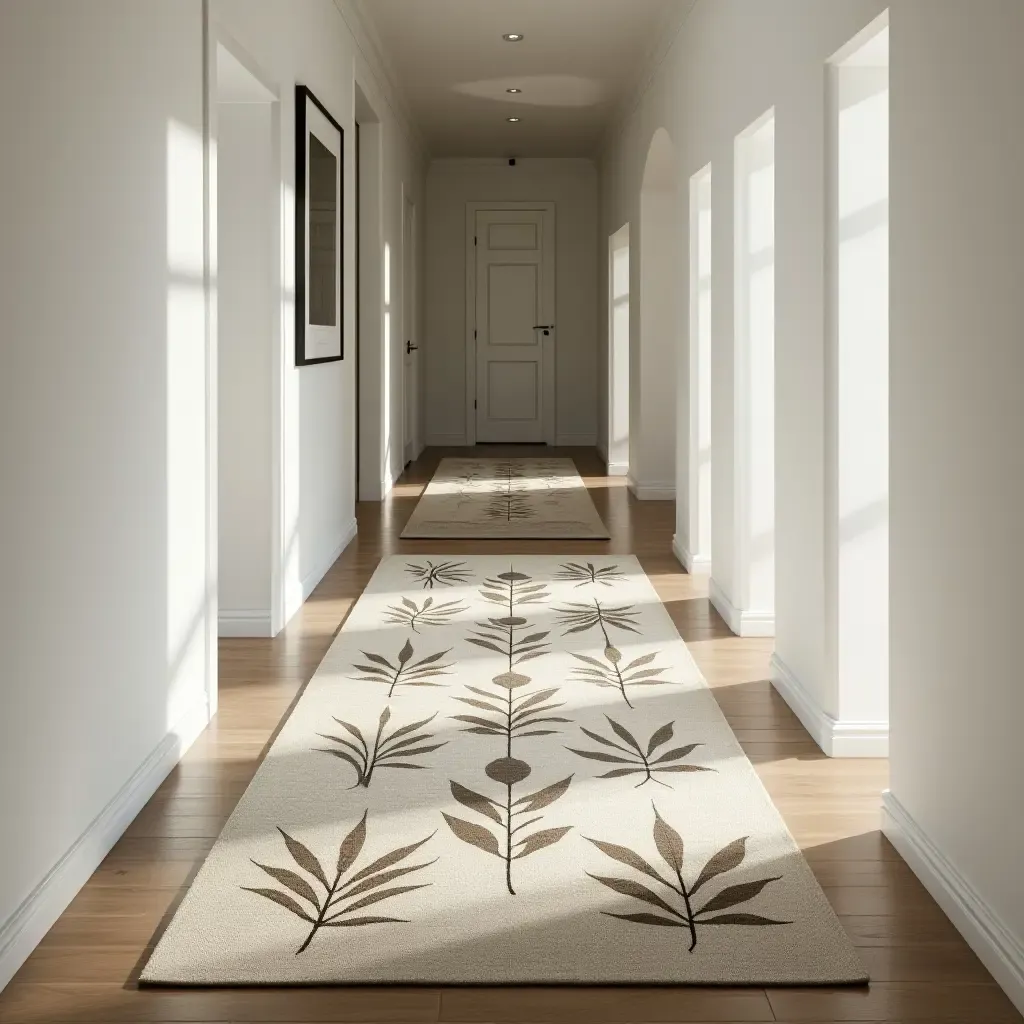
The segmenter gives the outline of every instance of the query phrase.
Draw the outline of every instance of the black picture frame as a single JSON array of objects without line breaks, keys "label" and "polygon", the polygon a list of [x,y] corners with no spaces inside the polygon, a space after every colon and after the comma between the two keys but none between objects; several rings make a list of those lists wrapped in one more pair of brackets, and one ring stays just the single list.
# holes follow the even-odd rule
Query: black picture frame
[{"label": "black picture frame", "polygon": [[[297,84],[295,90],[295,268],[295,366],[304,366],[344,360],[344,214],[343,207],[345,174],[344,153],[344,129],[306,85]],[[338,133],[336,232],[337,285],[334,329],[337,334],[337,350],[323,355],[311,354],[313,334],[309,320],[307,293],[310,256],[307,228],[310,216],[309,161],[307,157],[312,133],[309,115],[310,103]],[[316,347],[324,347],[322,337]],[[317,334],[321,333],[324,328],[318,327]]]}]

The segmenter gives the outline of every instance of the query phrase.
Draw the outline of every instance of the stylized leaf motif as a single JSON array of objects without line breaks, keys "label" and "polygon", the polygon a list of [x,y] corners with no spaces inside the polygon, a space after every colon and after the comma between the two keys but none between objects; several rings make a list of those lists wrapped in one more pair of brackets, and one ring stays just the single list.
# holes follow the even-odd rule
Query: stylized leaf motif
[{"label": "stylized leaf motif", "polygon": [[394,850],[382,856],[352,876],[348,884],[353,884],[380,871],[384,870],[400,862],[421,847],[433,837],[433,832],[431,836],[412,844]]},{"label": "stylized leaf motif", "polygon": [[467,610],[467,606],[461,600],[454,600],[435,605],[433,597],[426,597],[421,605],[406,597],[402,597],[400,605],[391,605],[385,610],[384,621],[390,624],[404,625],[418,634],[420,626],[440,626],[450,624],[455,615]]},{"label": "stylized leaf motif", "polygon": [[364,674],[354,677],[360,681],[384,683],[389,686],[388,698],[392,697],[398,685],[419,686],[437,686],[445,684],[432,681],[437,677],[449,674],[452,664],[438,664],[450,653],[450,649],[430,654],[413,662],[415,651],[410,641],[406,640],[394,663],[382,655],[363,651],[363,656],[372,664],[355,664],[353,668]]},{"label": "stylized leaf motif", "polygon": [[315,921],[294,899],[286,894],[274,889],[241,886],[243,890],[260,895],[283,907],[299,917],[309,922]]},{"label": "stylized leaf motif", "polygon": [[620,914],[603,911],[602,915],[634,923],[658,926],[681,927],[688,927],[685,920],[661,917],[650,913]]},{"label": "stylized leaf motif", "polygon": [[662,726],[652,734],[646,750],[646,754],[649,758],[655,749],[671,739],[674,733],[674,722],[669,722]]},{"label": "stylized leaf motif", "polygon": [[319,910],[320,906],[319,900],[313,888],[301,876],[290,870],[271,866],[252,860],[253,864],[260,868],[270,876],[300,897],[307,900]]},{"label": "stylized leaf motif", "polygon": [[672,870],[678,874],[681,870],[683,865],[684,849],[683,841],[679,833],[663,820],[655,807],[654,809],[655,817],[653,832],[655,843],[659,853]]},{"label": "stylized leaf motif", "polygon": [[369,786],[375,771],[379,769],[421,769],[425,766],[397,759],[421,756],[433,752],[448,742],[431,743],[432,734],[417,731],[430,723],[437,715],[401,726],[389,734],[384,731],[392,716],[389,707],[385,707],[379,718],[377,731],[372,744],[368,744],[358,727],[337,718],[333,719],[358,740],[358,746],[340,737],[324,733],[318,734],[323,738],[338,745],[340,749],[320,748],[324,752],[344,760],[356,770],[356,781],[353,785]]},{"label": "stylized leaf motif", "polygon": [[793,923],[790,921],[771,919],[759,915],[740,913],[719,915],[718,917],[701,920],[698,924],[705,925],[737,925],[758,926],[787,925]]},{"label": "stylized leaf motif", "polygon": [[643,752],[641,747],[637,741],[627,729],[607,715],[605,716],[615,734],[642,756]]},{"label": "stylized leaf motif", "polygon": [[757,896],[768,883],[779,880],[781,876],[776,876],[768,878],[727,887],[709,900],[697,914],[700,915],[729,908],[747,902]]},{"label": "stylized leaf motif", "polygon": [[597,567],[591,561],[584,564],[572,562],[562,564],[560,571],[555,573],[553,579],[576,581],[577,588],[590,584],[600,584],[608,587],[625,580],[625,576],[616,565]]},{"label": "stylized leaf motif", "polygon": [[586,872],[590,877],[616,892],[642,901],[663,910],[676,917],[685,917],[648,887],[632,880],[596,875]]},{"label": "stylized leaf motif", "polygon": [[675,879],[665,878],[643,858],[629,848],[588,838],[605,855],[654,879],[673,895],[663,895],[633,880],[588,874],[603,885],[617,893],[645,903],[671,915],[677,921],[649,912],[626,914],[602,910],[605,915],[636,924],[655,926],[682,926],[688,929],[690,937],[689,951],[693,952],[698,940],[698,928],[705,925],[728,926],[783,926],[793,923],[744,912],[723,914],[718,912],[754,900],[768,884],[781,879],[777,876],[747,881],[726,887],[697,908],[694,898],[699,889],[709,881],[740,866],[744,858],[746,837],[731,842],[707,861],[693,885],[688,888],[683,874],[684,858],[683,839],[673,826],[666,821],[654,806],[653,838],[659,853],[672,870]]},{"label": "stylized leaf motif", "polygon": [[525,858],[536,851],[552,845],[557,842],[571,830],[572,826],[563,826],[539,831],[531,835],[515,845],[522,845],[522,849],[513,855],[513,859]]},{"label": "stylized leaf motif", "polygon": [[496,856],[501,856],[498,841],[494,835],[486,829],[475,824],[442,812],[443,816],[456,837],[466,843]]},{"label": "stylized leaf motif", "polygon": [[745,845],[747,837],[743,837],[730,843],[710,859],[700,873],[691,891],[693,893],[697,892],[705,884],[716,876],[733,870],[741,864],[745,856]]},{"label": "stylized leaf motif", "polygon": [[337,918],[323,923],[320,927],[351,927],[387,923],[407,923],[408,919],[380,916],[365,916],[356,918]]},{"label": "stylized leaf motif", "polygon": [[666,764],[670,761],[676,761],[691,754],[699,745],[695,743],[674,749],[652,761],[651,753],[673,737],[674,723],[667,723],[654,732],[644,749],[632,734],[612,718],[605,715],[619,742],[581,726],[581,731],[589,738],[617,752],[613,755],[604,750],[583,750],[571,747],[565,748],[581,757],[611,764],[626,765],[630,767],[616,768],[598,777],[608,779],[620,778],[630,774],[640,774],[644,776],[635,789],[652,781],[667,787],[667,783],[655,777],[656,773],[695,772],[715,770],[697,765]]},{"label": "stylized leaf motif", "polygon": [[612,859],[641,872],[665,884],[670,886],[653,866],[629,848],[616,844],[584,837],[591,843]]},{"label": "stylized leaf motif", "polygon": [[525,797],[521,797],[513,803],[512,807],[519,807],[522,812],[531,812],[550,805],[566,793],[571,783],[573,775],[566,778]]},{"label": "stylized leaf motif", "polygon": [[473,576],[466,562],[443,562],[437,563],[427,560],[423,563],[408,563],[405,570],[415,581],[421,583],[423,589],[433,589],[437,586],[453,586],[469,582]]},{"label": "stylized leaf motif", "polygon": [[491,799],[468,789],[455,781],[451,781],[450,786],[453,797],[461,804],[484,815],[499,824],[503,824],[503,820],[494,803]]},{"label": "stylized leaf motif", "polygon": [[[429,840],[432,835],[416,843],[389,852],[346,880],[345,875],[355,864],[363,849],[367,834],[367,812],[339,844],[334,882],[328,882],[321,863],[308,847],[278,827],[288,852],[298,867],[312,877],[325,890],[322,898],[307,880],[290,869],[252,862],[291,892],[270,888],[239,886],[242,890],[260,895],[312,925],[296,956],[305,951],[320,928],[347,925],[371,925],[405,920],[400,918],[369,916],[354,918],[349,916],[352,912],[430,884],[424,883],[380,890],[379,886],[397,877],[421,870],[435,862],[430,861],[390,871],[384,870],[402,860]],[[313,910],[307,911],[294,896],[306,901]],[[381,714],[381,722],[386,722],[389,716]]]},{"label": "stylized leaf motif", "polygon": [[309,849],[300,842],[292,837],[278,826],[278,830],[284,839],[288,852],[299,867],[311,874],[326,887],[327,879],[322,867],[317,859]]}]

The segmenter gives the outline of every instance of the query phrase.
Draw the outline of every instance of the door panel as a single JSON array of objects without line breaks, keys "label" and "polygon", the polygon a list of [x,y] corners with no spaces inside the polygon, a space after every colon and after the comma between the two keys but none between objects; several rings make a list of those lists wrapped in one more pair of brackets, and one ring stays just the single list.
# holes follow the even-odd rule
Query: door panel
[{"label": "door panel", "polygon": [[475,222],[476,439],[485,442],[537,442],[554,440],[554,388],[553,329],[546,334],[536,325],[552,323],[554,303],[553,211],[538,209],[477,210]]},{"label": "door panel", "polygon": [[520,345],[539,349],[541,334],[534,329],[541,311],[539,302],[538,267],[534,265],[492,264],[488,267],[487,293],[489,341],[491,345]]}]

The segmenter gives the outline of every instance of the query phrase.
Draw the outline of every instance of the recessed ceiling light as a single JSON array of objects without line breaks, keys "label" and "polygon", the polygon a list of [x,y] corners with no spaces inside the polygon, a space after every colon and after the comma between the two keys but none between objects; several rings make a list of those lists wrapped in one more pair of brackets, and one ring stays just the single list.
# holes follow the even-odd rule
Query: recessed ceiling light
[{"label": "recessed ceiling light", "polygon": [[524,36],[520,33],[505,33],[502,37],[505,41],[512,42],[518,42],[523,40]]},{"label": "recessed ceiling light", "polygon": [[508,122],[515,123],[520,121],[520,117],[516,117],[512,116],[514,117],[509,117],[506,119]]},{"label": "recessed ceiling light", "polygon": [[512,87],[514,88],[509,88],[505,91],[510,94],[518,94],[522,92],[521,88]]}]

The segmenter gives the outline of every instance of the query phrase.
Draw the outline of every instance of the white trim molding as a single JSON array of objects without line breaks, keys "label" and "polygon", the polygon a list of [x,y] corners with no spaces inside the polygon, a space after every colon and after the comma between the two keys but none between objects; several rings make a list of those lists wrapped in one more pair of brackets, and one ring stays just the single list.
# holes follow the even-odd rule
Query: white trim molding
[{"label": "white trim molding", "polygon": [[629,470],[628,462],[606,462],[606,471],[608,476],[621,477],[627,477]]},{"label": "white trim molding", "polygon": [[36,887],[7,920],[0,925],[0,991],[7,984],[74,898],[170,772],[209,723],[212,714],[205,694],[202,700],[183,716]]},{"label": "white trim molding", "polygon": [[672,542],[672,552],[690,575],[702,574],[711,575],[711,558],[706,556],[694,556],[682,542],[678,534],[674,534]]},{"label": "white trim molding", "polygon": [[270,610],[230,610],[220,609],[218,619],[218,637],[274,637]]},{"label": "white trim molding", "polygon": [[1024,943],[1011,932],[992,907],[988,905],[911,816],[895,795],[888,790],[883,793],[882,831],[949,918],[1018,1010],[1024,1013]]},{"label": "white trim molding", "polygon": [[889,723],[884,721],[866,722],[837,720],[822,709],[811,694],[777,653],[773,653],[770,662],[770,677],[772,684],[826,755],[841,758],[888,758],[889,748]]},{"label": "white trim molding", "polygon": [[775,617],[773,612],[742,610],[735,607],[713,576],[709,581],[709,599],[732,632],[739,637],[775,637]]},{"label": "white trim molding", "polygon": [[343,532],[340,541],[324,559],[302,579],[298,591],[291,593],[286,615],[285,626],[310,596],[313,591],[357,534],[357,521],[353,518]]},{"label": "white trim molding", "polygon": [[675,500],[676,492],[674,482],[659,482],[647,483],[638,481],[627,474],[627,485],[630,491],[637,500],[646,501],[653,501],[658,500],[671,501]]}]

